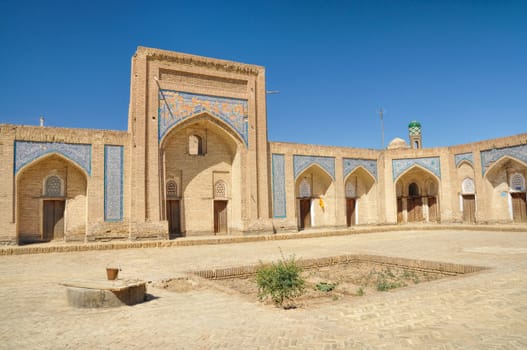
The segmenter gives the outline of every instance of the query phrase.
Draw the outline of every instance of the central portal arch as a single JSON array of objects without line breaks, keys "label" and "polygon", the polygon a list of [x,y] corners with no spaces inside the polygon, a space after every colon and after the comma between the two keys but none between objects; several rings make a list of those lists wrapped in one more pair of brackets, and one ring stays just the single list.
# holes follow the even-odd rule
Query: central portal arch
[{"label": "central portal arch", "polygon": [[[161,143],[161,167],[164,198],[162,205],[172,238],[182,235],[217,234],[229,234],[231,230],[242,226],[241,188],[242,178],[241,170],[243,161],[242,152],[244,148],[243,141],[236,136],[229,127],[220,120],[207,114],[203,114],[191,118],[177,125],[166,134]],[[170,198],[168,189],[169,183],[172,188],[178,189]]]}]

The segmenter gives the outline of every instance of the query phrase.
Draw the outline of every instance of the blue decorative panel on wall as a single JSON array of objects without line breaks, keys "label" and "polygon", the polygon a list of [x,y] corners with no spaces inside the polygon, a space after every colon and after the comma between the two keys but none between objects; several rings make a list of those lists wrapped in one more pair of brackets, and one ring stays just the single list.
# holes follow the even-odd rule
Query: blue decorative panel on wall
[{"label": "blue decorative panel on wall", "polygon": [[74,144],[64,143],[42,142],[20,141],[15,141],[15,165],[14,170],[15,174],[23,167],[27,164],[45,155],[53,153],[57,153],[74,162],[87,172],[88,175],[91,175],[91,145],[87,144]]},{"label": "blue decorative panel on wall", "polygon": [[502,148],[481,151],[481,155],[482,169],[483,175],[494,162],[505,156],[517,159],[527,164],[527,145],[520,145],[517,146]]},{"label": "blue decorative panel on wall", "polygon": [[286,201],[285,178],[285,159],[283,154],[272,154],[272,180],[273,202],[273,216],[276,218],[286,218]]},{"label": "blue decorative panel on wall", "polygon": [[361,166],[367,170],[374,178],[377,182],[377,160],[362,159],[354,158],[343,158],[343,174],[345,178],[358,167]]},{"label": "blue decorative panel on wall", "polygon": [[456,167],[463,161],[467,161],[471,164],[473,165],[473,156],[472,152],[467,152],[469,153],[457,154],[455,156],[455,161]]},{"label": "blue decorative panel on wall", "polygon": [[104,162],[104,201],[105,221],[122,221],[123,215],[123,167],[124,163],[123,154],[123,146],[119,146],[105,145]]},{"label": "blue decorative panel on wall", "polygon": [[182,92],[169,90],[159,90],[159,109],[158,113],[159,117],[159,130],[158,134],[159,140],[175,125],[188,118],[199,113],[206,112],[218,118],[226,123],[233,128],[236,133],[241,137],[246,145],[248,144],[248,101],[243,99],[227,98],[196,94]]},{"label": "blue decorative panel on wall", "polygon": [[392,160],[393,180],[395,180],[404,172],[408,169],[415,165],[418,165],[430,171],[434,174],[440,179],[440,161],[439,157],[428,157],[426,158],[398,159]]},{"label": "blue decorative panel on wall", "polygon": [[334,181],[335,178],[335,158],[333,157],[314,156],[294,155],[293,158],[294,174],[295,180],[300,173],[313,164],[317,164],[328,172]]}]

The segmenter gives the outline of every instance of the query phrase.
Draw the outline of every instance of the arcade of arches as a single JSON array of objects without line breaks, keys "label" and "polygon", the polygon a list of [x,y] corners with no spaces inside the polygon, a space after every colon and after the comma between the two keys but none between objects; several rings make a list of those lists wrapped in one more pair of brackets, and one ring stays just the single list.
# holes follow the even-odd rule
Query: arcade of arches
[{"label": "arcade of arches", "polygon": [[488,224],[505,223],[524,225],[527,221],[526,188],[527,166],[527,134],[523,134],[450,147],[423,148],[422,125],[416,120],[408,124],[408,142],[397,137],[384,149],[368,149],[271,142],[267,138],[266,92],[264,67],[149,48],[139,47],[132,60],[130,106],[127,131],[73,129],[0,124],[0,233],[0,244],[19,244],[55,240],[76,241],[166,239],[183,236],[256,234],[305,230],[343,228],[361,225],[440,223]]}]

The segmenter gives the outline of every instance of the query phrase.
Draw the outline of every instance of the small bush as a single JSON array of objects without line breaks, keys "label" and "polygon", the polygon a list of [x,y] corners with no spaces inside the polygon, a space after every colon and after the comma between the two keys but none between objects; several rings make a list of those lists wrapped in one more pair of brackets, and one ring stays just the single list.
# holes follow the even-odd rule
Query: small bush
[{"label": "small bush", "polygon": [[363,288],[361,287],[357,290],[356,295],[359,296],[363,296],[365,293]]},{"label": "small bush", "polygon": [[305,289],[305,282],[301,275],[302,269],[297,263],[293,255],[288,259],[283,258],[277,262],[270,265],[261,265],[257,272],[256,277],[258,288],[258,297],[260,301],[269,298],[278,306],[283,307],[286,300],[290,302],[295,298],[302,295]]},{"label": "small bush", "polygon": [[333,290],[336,286],[338,284],[334,283],[320,282],[315,286],[317,290],[321,291],[322,292],[329,292]]}]

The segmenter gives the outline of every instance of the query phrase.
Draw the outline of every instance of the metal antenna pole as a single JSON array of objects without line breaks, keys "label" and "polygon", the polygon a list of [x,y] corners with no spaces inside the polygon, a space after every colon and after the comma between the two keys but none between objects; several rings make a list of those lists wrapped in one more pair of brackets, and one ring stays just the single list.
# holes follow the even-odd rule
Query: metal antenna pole
[{"label": "metal antenna pole", "polygon": [[380,115],[381,127],[381,144],[383,150],[384,148],[385,143],[384,140],[384,124],[383,117],[385,110],[381,107],[378,111],[379,117]]}]

